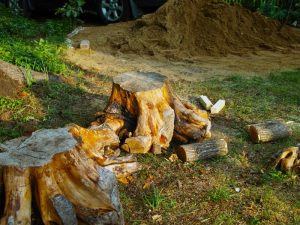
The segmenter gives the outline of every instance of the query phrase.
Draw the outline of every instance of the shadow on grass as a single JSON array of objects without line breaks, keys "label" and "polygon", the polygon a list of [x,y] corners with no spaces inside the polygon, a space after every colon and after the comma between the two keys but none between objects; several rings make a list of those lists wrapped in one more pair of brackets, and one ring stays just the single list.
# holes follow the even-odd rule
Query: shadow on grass
[{"label": "shadow on grass", "polygon": [[74,86],[64,82],[50,82],[44,82],[36,83],[25,91],[30,95],[21,100],[22,104],[13,109],[4,109],[0,111],[3,115],[8,114],[7,118],[0,117],[0,141],[3,141],[23,135],[29,135],[35,130],[43,128],[56,128],[65,126],[66,124],[75,123],[86,128],[94,119],[95,113],[104,109],[109,97],[105,95],[98,94],[94,94],[87,92],[78,86]]}]

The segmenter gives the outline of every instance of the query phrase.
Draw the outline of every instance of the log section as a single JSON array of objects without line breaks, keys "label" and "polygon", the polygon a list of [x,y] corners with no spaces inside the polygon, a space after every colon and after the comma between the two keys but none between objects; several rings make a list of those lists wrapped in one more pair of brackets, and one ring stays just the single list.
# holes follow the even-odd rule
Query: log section
[{"label": "log section", "polygon": [[223,156],[227,154],[228,152],[227,144],[225,140],[221,139],[219,140],[212,140],[204,141],[199,143],[195,143],[186,145],[181,145],[177,150],[177,152],[178,158],[185,162],[189,162],[194,161],[201,160],[217,156]]}]

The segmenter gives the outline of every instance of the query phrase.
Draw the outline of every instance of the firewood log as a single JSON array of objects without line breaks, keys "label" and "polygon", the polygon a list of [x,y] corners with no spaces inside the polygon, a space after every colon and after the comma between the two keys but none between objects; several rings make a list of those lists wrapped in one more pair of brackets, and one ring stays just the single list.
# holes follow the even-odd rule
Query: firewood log
[{"label": "firewood log", "polygon": [[280,139],[285,138],[291,135],[291,130],[284,122],[278,121],[267,121],[267,122],[250,125],[246,127],[252,141],[256,143],[259,143],[268,142]]},{"label": "firewood log", "polygon": [[185,162],[190,162],[194,161],[201,160],[217,156],[223,156],[227,154],[228,152],[227,144],[225,140],[221,139],[219,140],[209,140],[197,143],[195,143],[184,145],[179,146],[179,147],[177,151],[178,158]]}]

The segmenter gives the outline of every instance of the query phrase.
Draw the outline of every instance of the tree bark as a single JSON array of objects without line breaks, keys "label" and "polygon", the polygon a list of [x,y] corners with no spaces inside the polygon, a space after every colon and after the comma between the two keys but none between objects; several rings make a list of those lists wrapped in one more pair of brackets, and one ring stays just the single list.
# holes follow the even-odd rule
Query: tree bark
[{"label": "tree bark", "polygon": [[179,158],[180,159],[184,162],[190,162],[194,161],[201,160],[217,156],[223,156],[227,154],[228,152],[227,144],[225,140],[221,139],[219,140],[212,140],[204,141],[199,143],[195,143],[186,145],[181,145],[177,150],[177,154]]},{"label": "tree bark", "polygon": [[167,149],[173,137],[181,141],[187,142],[189,140],[200,140],[210,136],[210,123],[207,112],[199,109],[190,103],[182,101],[173,96],[166,77],[156,73],[131,72],[123,74],[114,78],[113,83],[112,91],[109,102],[104,112],[99,114],[98,124],[94,122],[93,127],[101,126],[105,126],[109,127],[125,139],[121,148],[130,153],[145,153],[151,151],[157,153],[161,152],[160,149]]},{"label": "tree bark", "polygon": [[280,139],[285,138],[291,135],[291,130],[284,122],[276,121],[267,121],[267,122],[256,124],[250,125],[246,128],[249,134],[252,141],[256,143],[260,143],[272,141]]},{"label": "tree bark", "polygon": [[1,144],[0,163],[4,167],[3,178],[5,190],[5,208],[0,224],[31,224],[31,205],[33,192],[44,224],[49,225],[54,223],[67,225],[85,224],[124,224],[123,214],[118,192],[116,176],[121,179],[135,172],[141,168],[134,157],[130,155],[118,158],[120,152],[117,148],[119,144],[119,139],[115,132],[108,128],[96,130],[87,129],[74,125],[65,128],[42,130],[33,133],[31,137],[14,139]]}]

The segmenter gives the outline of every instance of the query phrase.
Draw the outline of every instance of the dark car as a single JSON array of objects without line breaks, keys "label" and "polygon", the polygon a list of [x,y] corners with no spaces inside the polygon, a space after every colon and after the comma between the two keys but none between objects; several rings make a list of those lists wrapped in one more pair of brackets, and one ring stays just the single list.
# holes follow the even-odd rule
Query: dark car
[{"label": "dark car", "polygon": [[[90,12],[97,14],[104,23],[111,23],[120,21],[126,19],[135,18],[142,14],[141,13],[143,9],[156,8],[162,5],[167,0],[85,0],[84,10]],[[23,10],[23,14],[28,17],[33,11],[38,10],[55,10],[58,8],[63,6],[68,0],[19,0],[19,4]],[[9,6],[11,0],[4,0],[6,5]]]}]

